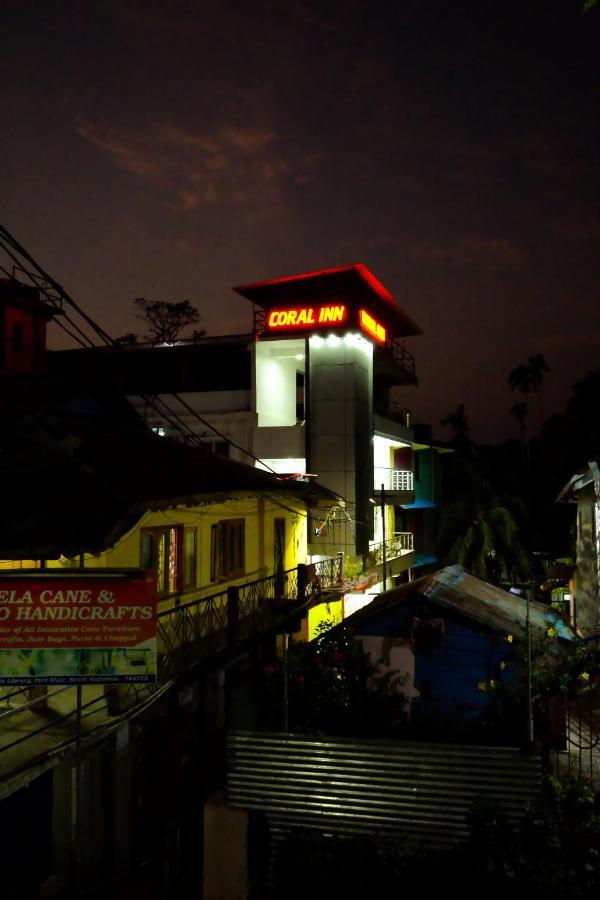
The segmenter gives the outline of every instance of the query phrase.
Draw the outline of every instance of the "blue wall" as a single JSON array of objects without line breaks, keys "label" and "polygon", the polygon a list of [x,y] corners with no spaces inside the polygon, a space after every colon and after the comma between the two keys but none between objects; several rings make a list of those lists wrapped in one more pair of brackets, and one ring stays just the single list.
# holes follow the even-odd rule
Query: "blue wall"
[{"label": "blue wall", "polygon": [[[513,650],[504,633],[494,631],[474,621],[433,604],[423,598],[411,598],[365,620],[356,626],[357,634],[410,640],[414,635],[413,619],[424,611],[429,619],[441,619],[444,624],[444,635],[427,643],[417,637],[414,645],[415,665],[415,687],[422,695],[413,701],[411,709],[414,715],[432,715],[478,722],[488,719],[492,711],[497,711],[498,702],[492,694],[479,688],[479,683],[492,680],[512,688],[516,681],[514,663],[510,664]],[[500,666],[501,662],[509,663],[503,671]]]}]

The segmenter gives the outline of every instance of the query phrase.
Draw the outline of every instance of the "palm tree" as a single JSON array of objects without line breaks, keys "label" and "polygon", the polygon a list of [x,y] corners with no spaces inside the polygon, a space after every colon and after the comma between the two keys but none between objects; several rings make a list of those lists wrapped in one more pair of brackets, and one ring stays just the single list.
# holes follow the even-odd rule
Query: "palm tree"
[{"label": "palm tree", "polygon": [[473,456],[473,447],[469,435],[470,428],[465,413],[465,404],[461,402],[454,411],[450,413],[441,420],[440,424],[445,427],[453,428],[454,434],[452,438],[452,442],[457,452],[466,455]]},{"label": "palm tree", "polygon": [[518,423],[522,440],[526,440],[528,408],[527,403],[523,402],[514,405],[510,410],[510,413],[515,416]]},{"label": "palm tree", "polygon": [[520,540],[519,523],[525,519],[525,508],[519,498],[512,496],[498,497],[487,479],[471,465],[463,464],[461,497],[445,505],[442,509],[437,538],[437,549],[445,564],[460,564],[478,577],[495,583],[510,582],[528,577],[529,563],[527,554]]},{"label": "palm tree", "polygon": [[508,380],[511,390],[517,389],[523,393],[534,393],[538,395],[540,408],[540,422],[543,422],[543,404],[541,388],[545,373],[549,372],[549,367],[543,355],[538,354],[534,356],[530,356],[526,364],[521,364],[513,369],[509,374]]}]

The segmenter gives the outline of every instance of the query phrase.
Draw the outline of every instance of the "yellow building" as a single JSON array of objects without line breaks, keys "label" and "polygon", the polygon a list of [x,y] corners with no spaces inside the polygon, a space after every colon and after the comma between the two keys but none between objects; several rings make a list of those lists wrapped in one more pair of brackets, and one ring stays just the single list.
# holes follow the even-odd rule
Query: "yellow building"
[{"label": "yellow building", "polygon": [[[44,565],[48,568],[138,568],[156,571],[158,597],[160,606],[202,597],[221,590],[225,587],[264,578],[276,572],[291,569],[306,561],[307,533],[307,508],[304,502],[293,496],[269,499],[248,493],[227,499],[188,506],[182,504],[155,511],[149,510],[109,548],[97,554],[85,553],[81,556],[67,557],[63,554],[57,559],[46,559]],[[2,560],[0,568],[41,567],[41,560]]]},{"label": "yellow building", "polygon": [[[166,442],[178,468],[177,480],[184,478],[183,465],[193,458],[197,465],[189,474],[188,496],[184,495],[180,485],[172,493],[164,490],[165,476],[151,484],[143,502],[133,495],[128,499],[129,509],[124,509],[122,503],[115,503],[115,522],[107,521],[108,531],[100,537],[93,517],[94,493],[88,494],[89,522],[82,522],[77,546],[73,547],[73,535],[62,530],[63,518],[58,514],[52,527],[52,503],[46,500],[48,531],[42,542],[39,536],[39,523],[27,547],[21,543],[12,553],[5,540],[1,569],[28,568],[138,568],[156,571],[158,599],[162,607],[216,593],[231,585],[238,585],[291,569],[306,561],[308,506],[319,491],[305,483],[280,481],[264,472],[177,444],[147,435],[146,453],[160,442],[162,453]],[[245,481],[249,486],[227,490],[228,483]]]},{"label": "yellow building", "polygon": [[71,419],[21,433],[18,451],[5,453],[4,488],[6,507],[15,510],[13,519],[0,523],[0,568],[138,568],[156,571],[159,605],[163,608],[223,591],[229,585],[238,585],[281,573],[306,562],[309,509],[314,505],[330,505],[338,498],[308,481],[282,480],[262,470],[142,430]]}]

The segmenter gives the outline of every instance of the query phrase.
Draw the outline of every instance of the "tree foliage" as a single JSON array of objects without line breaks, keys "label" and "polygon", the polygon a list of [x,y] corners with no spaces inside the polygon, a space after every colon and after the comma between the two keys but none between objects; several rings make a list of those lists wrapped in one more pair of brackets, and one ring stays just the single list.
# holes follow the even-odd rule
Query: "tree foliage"
[{"label": "tree foliage", "polygon": [[522,437],[525,436],[528,413],[528,405],[524,402],[515,404],[510,410],[510,413],[514,416],[518,423],[520,432]]},{"label": "tree foliage", "polygon": [[529,573],[528,559],[521,537],[522,527],[527,517],[524,503],[516,496],[498,496],[488,479],[475,464],[466,460],[457,460],[454,470],[454,475],[460,487],[460,493],[442,508],[437,537],[437,550],[445,564],[460,564],[478,577],[496,583],[525,579]]},{"label": "tree foliage", "polygon": [[466,456],[473,456],[474,448],[469,436],[470,427],[465,412],[465,403],[460,403],[455,410],[447,414],[440,422],[441,426],[451,428],[454,433],[451,441],[457,453]]},{"label": "tree foliage", "polygon": [[[176,302],[171,302],[158,300],[150,301],[143,298],[135,298],[134,303],[136,317],[144,322],[148,329],[146,339],[154,343],[163,343],[172,344],[180,337],[183,330],[199,322],[200,318],[198,310],[187,300]],[[205,333],[204,331],[195,331],[193,336],[198,337]]]},{"label": "tree foliage", "polygon": [[523,393],[539,393],[543,381],[544,375],[550,370],[542,353],[534,356],[530,356],[526,364],[521,364],[513,369],[509,374],[508,380],[511,390],[517,389]]},{"label": "tree foliage", "polygon": [[[333,629],[331,620],[321,623],[318,636],[310,642],[296,642],[288,649],[286,664],[280,659],[265,668],[265,706],[271,717],[270,727],[280,727],[284,702],[286,702],[290,730],[306,733],[353,734],[371,734],[386,733],[406,724],[407,698],[402,689],[404,677],[396,672],[384,672],[370,666],[354,640],[352,630],[343,626]],[[284,701],[283,682],[287,677],[287,688]]]}]

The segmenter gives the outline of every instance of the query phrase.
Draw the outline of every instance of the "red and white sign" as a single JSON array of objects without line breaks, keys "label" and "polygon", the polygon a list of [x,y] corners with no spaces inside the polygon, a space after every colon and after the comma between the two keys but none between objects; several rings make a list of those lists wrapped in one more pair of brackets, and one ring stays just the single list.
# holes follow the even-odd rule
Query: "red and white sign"
[{"label": "red and white sign", "polygon": [[156,676],[156,586],[154,573],[148,573],[137,578],[49,577],[0,579],[0,683],[16,684],[133,681],[154,681]]}]

